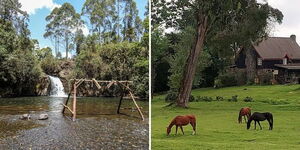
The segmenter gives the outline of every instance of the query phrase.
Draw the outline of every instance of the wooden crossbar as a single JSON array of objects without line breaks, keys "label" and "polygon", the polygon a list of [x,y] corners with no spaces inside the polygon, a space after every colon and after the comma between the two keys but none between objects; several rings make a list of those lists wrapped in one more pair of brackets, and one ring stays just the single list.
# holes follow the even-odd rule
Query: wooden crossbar
[{"label": "wooden crossbar", "polygon": [[[74,81],[83,80],[85,82],[94,82],[93,79],[71,79],[69,80]],[[99,83],[109,83],[113,81],[115,81],[116,83],[116,80],[95,80]],[[123,81],[117,81],[117,82],[126,83],[133,83],[133,81],[125,80],[121,80]]]},{"label": "wooden crossbar", "polygon": [[72,114],[74,114],[72,110],[70,109],[72,108],[70,108],[64,104],[62,103],[61,103],[64,107],[68,109]]},{"label": "wooden crossbar", "polygon": [[98,82],[94,79],[92,79],[95,84],[99,90],[100,88],[101,90],[101,87]]}]

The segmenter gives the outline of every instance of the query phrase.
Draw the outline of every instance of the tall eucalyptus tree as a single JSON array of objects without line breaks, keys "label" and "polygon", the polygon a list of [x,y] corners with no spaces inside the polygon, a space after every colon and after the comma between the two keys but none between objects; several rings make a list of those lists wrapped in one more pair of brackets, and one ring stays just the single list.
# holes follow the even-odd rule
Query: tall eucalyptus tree
[{"label": "tall eucalyptus tree", "polygon": [[68,54],[70,50],[74,49],[74,39],[76,31],[81,29],[83,24],[83,22],[80,17],[80,14],[76,13],[76,12],[73,6],[69,3],[65,3],[59,8],[57,8],[53,9],[51,13],[46,17],[46,21],[49,23],[46,25],[46,31],[44,35],[45,38],[49,38],[53,40],[54,40],[55,44],[56,56],[59,52],[59,47],[60,47],[62,43],[64,43],[63,45],[65,49],[66,54],[66,58],[68,58]]}]

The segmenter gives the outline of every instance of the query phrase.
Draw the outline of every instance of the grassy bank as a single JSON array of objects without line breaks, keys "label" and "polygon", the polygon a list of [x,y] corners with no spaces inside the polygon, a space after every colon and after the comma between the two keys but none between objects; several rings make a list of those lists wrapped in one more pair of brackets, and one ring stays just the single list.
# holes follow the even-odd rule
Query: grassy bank
[{"label": "grassy bank", "polygon": [[[167,103],[164,102],[165,95],[160,95],[153,98],[152,105],[152,149],[227,149],[300,149],[300,119],[298,114],[300,113],[300,94],[299,85],[293,85],[289,86],[283,85],[278,85],[274,86],[252,86],[234,87],[218,89],[209,88],[201,89],[197,89],[192,92],[195,97],[200,96],[206,96],[214,98],[221,95],[225,101],[201,102],[191,102],[188,109],[175,108],[173,107],[163,108]],[[273,113],[274,117],[274,131],[268,131],[268,123],[265,121],[261,123],[263,130],[254,130],[253,123],[250,130],[246,130],[246,123],[238,124],[237,120],[239,109],[246,106],[251,107],[253,111],[264,112],[268,111]],[[174,135],[175,129],[174,127],[170,136],[166,136],[166,127],[175,115],[182,115],[184,114],[195,114],[197,117],[197,134],[192,136],[192,127],[189,125],[184,127],[185,135],[178,131],[179,135]],[[238,95],[238,102],[228,102],[227,100],[234,95]],[[243,99],[247,96],[253,97],[254,102],[243,102]]]}]

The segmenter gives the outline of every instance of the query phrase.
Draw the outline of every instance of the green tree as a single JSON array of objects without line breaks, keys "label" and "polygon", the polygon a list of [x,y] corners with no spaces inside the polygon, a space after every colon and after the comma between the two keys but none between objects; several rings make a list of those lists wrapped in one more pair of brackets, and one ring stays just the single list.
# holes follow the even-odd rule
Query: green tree
[{"label": "green tree", "polygon": [[[227,1],[215,0],[211,1],[199,0],[194,1],[178,0],[167,2],[163,0],[153,0],[154,6],[159,8],[153,8],[156,13],[153,18],[155,22],[159,22],[164,24],[168,27],[172,27],[176,30],[182,30],[189,26],[193,27],[195,33],[194,38],[190,39],[195,43],[190,47],[190,50],[184,65],[183,73],[181,79],[179,91],[177,101],[177,106],[182,107],[187,107],[195,75],[199,57],[203,51],[204,45],[210,43],[210,40],[221,34],[232,30],[237,27],[233,26],[240,22],[239,17],[244,16],[243,12],[252,8],[247,5],[242,5],[242,3],[248,4],[254,4],[259,8],[272,8],[267,4],[258,4],[255,0],[247,1],[245,0],[241,2],[238,0]],[[269,10],[276,10],[274,9],[266,9],[269,11],[264,11],[267,17],[266,19],[274,17],[273,12]],[[259,13],[259,11],[254,11],[254,14]],[[265,25],[263,28],[265,29]]]},{"label": "green tree", "polygon": [[136,7],[136,2],[132,0],[124,0],[125,6],[124,10],[123,27],[123,39],[130,42],[137,41],[139,38],[141,32],[141,28],[140,23],[141,25],[141,20],[138,15],[138,11]]},{"label": "green tree", "polygon": [[86,15],[89,17],[90,23],[92,26],[92,31],[98,33],[99,35],[99,43],[109,42],[113,39],[113,35],[116,35],[116,27],[114,24],[117,20],[117,11],[115,5],[116,1],[114,0],[87,0],[84,4],[82,10],[82,15]]},{"label": "green tree", "polygon": [[69,3],[65,3],[59,8],[55,8],[51,13],[51,14],[46,17],[46,21],[50,22],[46,25],[46,32],[44,35],[45,38],[49,38],[53,40],[54,40],[56,49],[56,55],[58,54],[60,45],[62,43],[64,43],[65,50],[66,54],[66,58],[68,58],[68,52],[74,48],[74,40],[75,32],[81,28],[83,23],[81,19],[80,20],[80,15],[76,12],[73,6]]}]

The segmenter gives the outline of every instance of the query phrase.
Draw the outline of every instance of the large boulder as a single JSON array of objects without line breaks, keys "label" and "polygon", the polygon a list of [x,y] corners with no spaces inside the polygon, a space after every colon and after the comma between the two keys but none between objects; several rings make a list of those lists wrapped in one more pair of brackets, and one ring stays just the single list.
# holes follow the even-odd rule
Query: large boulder
[{"label": "large boulder", "polygon": [[48,119],[48,114],[40,114],[38,120],[44,120]]}]

